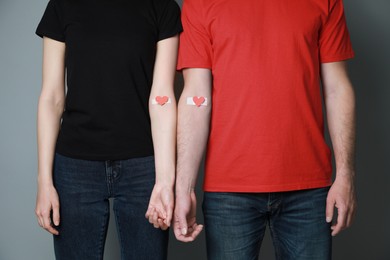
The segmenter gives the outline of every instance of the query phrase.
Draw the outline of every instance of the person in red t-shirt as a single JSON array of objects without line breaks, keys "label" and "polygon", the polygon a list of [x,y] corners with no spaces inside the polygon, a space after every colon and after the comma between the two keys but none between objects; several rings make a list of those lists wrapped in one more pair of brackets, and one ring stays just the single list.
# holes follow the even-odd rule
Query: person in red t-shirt
[{"label": "person in red t-shirt", "polygon": [[[204,227],[196,223],[196,199],[194,188],[201,159],[207,144],[204,187],[205,195],[203,206],[205,219],[208,259],[257,259],[265,229],[269,224],[277,259],[329,259],[331,255],[331,237],[350,225],[355,212],[354,170],[355,110],[354,92],[348,76],[345,61],[354,56],[345,20],[342,0],[285,1],[239,0],[224,1],[212,0],[185,0],[182,12],[183,32],[180,39],[178,69],[183,71],[185,86],[179,102],[178,129],[178,154],[176,188],[176,201],[174,229],[177,240],[192,242]],[[324,102],[336,164],[336,179],[332,182],[331,152],[325,141],[322,99]]]}]

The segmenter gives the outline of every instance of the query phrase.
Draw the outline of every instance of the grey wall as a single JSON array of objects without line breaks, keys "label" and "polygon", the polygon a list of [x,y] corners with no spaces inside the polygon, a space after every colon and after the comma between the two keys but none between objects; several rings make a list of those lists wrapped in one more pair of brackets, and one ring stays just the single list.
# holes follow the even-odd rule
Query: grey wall
[{"label": "grey wall", "polygon": [[[0,0],[0,180],[0,260],[43,260],[54,259],[51,237],[39,228],[34,215],[36,184],[36,132],[35,127],[37,102],[41,83],[41,40],[34,35],[34,31],[48,0]],[[354,226],[334,239],[334,259],[366,259],[381,260],[390,259],[390,203],[385,199],[390,197],[390,54],[390,0],[344,0],[347,17],[355,51],[357,56],[350,64],[351,77],[356,89],[358,109],[357,142],[357,186],[359,205]],[[191,244],[181,244],[171,237],[169,259],[181,259],[192,260],[205,259],[204,233],[197,241]],[[113,223],[111,223],[106,246],[106,259],[111,260],[119,259],[118,244]],[[267,236],[261,252],[262,259],[274,259],[271,242]],[[198,191],[200,202],[202,191]]]}]

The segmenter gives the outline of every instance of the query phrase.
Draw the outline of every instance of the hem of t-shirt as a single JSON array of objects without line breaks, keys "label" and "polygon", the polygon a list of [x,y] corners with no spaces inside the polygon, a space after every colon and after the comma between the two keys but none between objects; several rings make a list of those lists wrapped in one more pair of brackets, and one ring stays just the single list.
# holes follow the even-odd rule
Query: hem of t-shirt
[{"label": "hem of t-shirt", "polygon": [[176,69],[179,71],[184,70],[182,69],[193,68],[199,68],[210,69],[211,71],[212,67],[211,64],[203,63],[196,63],[192,62],[188,64],[186,63],[182,64],[178,64]]},{"label": "hem of t-shirt", "polygon": [[204,185],[202,189],[206,192],[243,192],[248,193],[271,192],[282,192],[311,189],[327,187],[331,185],[333,181],[326,181],[312,182],[295,184],[279,185],[259,185],[253,186],[247,185],[249,186],[225,185],[216,186],[214,185]]},{"label": "hem of t-shirt", "polygon": [[57,148],[55,152],[63,156],[75,159],[88,160],[93,161],[97,161],[118,160],[122,160],[152,156],[155,154],[153,153],[128,153],[114,154],[116,155],[110,154],[98,154],[100,155],[88,154],[89,155],[81,154],[69,153],[65,151],[61,151],[61,150]]},{"label": "hem of t-shirt", "polygon": [[168,32],[160,34],[157,41],[159,41],[167,39],[175,36],[180,34],[180,33],[184,30],[180,27],[176,28],[175,30]]},{"label": "hem of t-shirt", "polygon": [[342,54],[335,56],[327,56],[321,57],[321,63],[327,63],[341,61],[350,59],[354,58],[355,54],[353,51],[351,52],[350,52]]},{"label": "hem of t-shirt", "polygon": [[42,31],[38,30],[34,33],[36,33],[36,35],[42,38],[45,37],[47,37],[54,40],[62,42],[65,42],[65,40],[64,36],[60,35],[59,34],[47,31]]}]

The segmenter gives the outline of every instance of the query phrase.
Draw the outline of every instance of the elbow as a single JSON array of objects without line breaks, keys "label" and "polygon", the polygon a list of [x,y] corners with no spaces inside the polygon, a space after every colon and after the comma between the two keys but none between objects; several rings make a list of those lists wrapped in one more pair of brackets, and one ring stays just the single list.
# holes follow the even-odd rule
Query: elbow
[{"label": "elbow", "polygon": [[353,87],[350,81],[346,80],[347,81],[339,82],[339,84],[326,84],[324,87],[324,99],[327,100],[332,100],[345,99],[353,101],[355,100],[355,95]]},{"label": "elbow", "polygon": [[42,108],[46,108],[50,111],[51,111],[57,115],[62,115],[65,105],[65,95],[63,94],[64,95],[58,94],[60,95],[54,95],[56,94],[49,95],[45,93],[41,93],[39,100],[38,106],[42,109]]}]

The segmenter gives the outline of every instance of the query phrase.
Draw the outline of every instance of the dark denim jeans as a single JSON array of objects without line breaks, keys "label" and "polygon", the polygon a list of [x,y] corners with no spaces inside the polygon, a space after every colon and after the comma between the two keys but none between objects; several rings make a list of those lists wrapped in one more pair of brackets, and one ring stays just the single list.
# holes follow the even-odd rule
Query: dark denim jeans
[{"label": "dark denim jeans", "polygon": [[110,212],[109,198],[113,198],[113,205],[121,248],[121,259],[154,260],[167,258],[168,232],[153,227],[144,216],[148,206],[149,200],[155,181],[154,156],[114,161],[92,161],[75,159],[56,154],[54,164],[54,181],[60,200],[60,212],[61,222],[59,228],[60,236],[54,236],[54,244],[56,259],[63,260],[77,260],[102,259]]},{"label": "dark denim jeans", "polygon": [[326,221],[325,213],[326,199],[329,188],[321,188],[308,190],[274,193],[228,193],[206,192],[203,200],[208,260],[257,260],[267,224],[269,225],[277,259],[284,260],[324,260],[331,259],[331,234],[330,225]]}]

